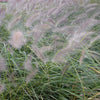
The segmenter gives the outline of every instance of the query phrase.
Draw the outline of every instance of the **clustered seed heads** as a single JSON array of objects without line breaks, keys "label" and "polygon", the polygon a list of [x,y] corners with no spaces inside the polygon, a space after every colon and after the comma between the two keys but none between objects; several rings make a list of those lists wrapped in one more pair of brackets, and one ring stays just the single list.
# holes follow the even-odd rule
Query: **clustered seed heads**
[{"label": "clustered seed heads", "polygon": [[[76,49],[84,47],[84,45],[90,47],[91,43],[100,38],[100,34],[93,39],[90,38],[91,35],[95,35],[95,32],[90,31],[93,26],[98,24],[100,22],[96,18],[100,13],[99,8],[97,3],[91,4],[87,2],[91,0],[8,0],[8,5],[5,12],[5,9],[0,9],[0,24],[2,23],[2,19],[7,16],[4,15],[10,15],[11,19],[6,21],[7,25],[6,25],[8,30],[14,30],[17,26],[21,25],[23,28],[27,30],[29,38],[31,37],[32,39],[30,47],[32,52],[40,59],[44,62],[47,62],[49,58],[46,58],[45,54],[43,54],[47,51],[54,51],[55,54],[53,55],[52,59],[49,59],[53,62],[66,62],[66,61],[65,57]],[[20,49],[27,43],[24,33],[19,29],[18,31],[13,31],[8,42],[13,48]],[[24,68],[30,72],[32,72],[26,77],[26,81],[29,82],[32,78],[36,74],[38,70],[37,69],[33,71],[32,68],[32,58],[28,55],[26,55],[28,59],[25,59],[24,66]],[[53,35],[48,39],[52,41],[52,43],[51,44],[47,43],[49,45],[45,45],[41,42],[42,46],[38,48],[38,44],[42,39],[46,41],[45,37],[44,39],[46,33],[48,33],[48,31],[51,35],[53,32]],[[0,71],[5,71],[7,67],[6,66],[5,60],[1,57],[0,58]],[[80,64],[82,63],[84,56],[83,57],[84,53],[83,51],[80,60]],[[65,37],[64,39],[68,42],[62,42],[61,37]],[[8,48],[10,52],[13,52],[12,48]],[[61,48],[56,48],[61,45]],[[60,37],[59,35],[55,33],[59,33]],[[49,53],[47,57],[50,56]]]}]

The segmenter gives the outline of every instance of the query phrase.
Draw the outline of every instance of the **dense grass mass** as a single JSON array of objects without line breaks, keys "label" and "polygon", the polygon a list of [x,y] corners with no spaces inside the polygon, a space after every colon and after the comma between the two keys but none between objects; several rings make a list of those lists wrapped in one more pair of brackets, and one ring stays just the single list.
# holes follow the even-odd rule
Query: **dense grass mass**
[{"label": "dense grass mass", "polygon": [[100,1],[98,0],[39,0],[10,0],[3,2],[0,1],[0,8],[0,100],[100,100]]}]

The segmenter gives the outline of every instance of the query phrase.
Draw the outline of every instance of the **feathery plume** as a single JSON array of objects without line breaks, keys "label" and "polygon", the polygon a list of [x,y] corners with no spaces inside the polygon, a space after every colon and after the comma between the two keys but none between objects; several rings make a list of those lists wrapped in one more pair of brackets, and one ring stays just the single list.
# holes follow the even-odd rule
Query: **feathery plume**
[{"label": "feathery plume", "polygon": [[13,34],[11,36],[9,41],[10,45],[12,45],[14,48],[19,49],[24,45],[25,45],[26,41],[26,40],[23,33],[20,31],[15,31],[17,32],[13,32]]},{"label": "feathery plume", "polygon": [[28,56],[24,63],[24,66],[26,70],[31,71],[32,69],[32,67],[31,63],[32,59],[31,55],[28,55]]},{"label": "feathery plume", "polygon": [[85,51],[84,49],[81,54],[81,56],[79,60],[79,64],[81,65],[84,59]]}]

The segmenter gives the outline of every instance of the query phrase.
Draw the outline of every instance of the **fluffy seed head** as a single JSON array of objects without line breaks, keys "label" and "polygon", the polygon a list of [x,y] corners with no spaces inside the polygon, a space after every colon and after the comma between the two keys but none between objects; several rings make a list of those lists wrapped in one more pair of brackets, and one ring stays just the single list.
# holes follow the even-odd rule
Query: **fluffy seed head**
[{"label": "fluffy seed head", "polygon": [[31,63],[32,59],[30,55],[28,55],[28,57],[25,61],[24,66],[26,70],[31,71],[32,69]]},{"label": "fluffy seed head", "polygon": [[10,39],[9,42],[14,48],[19,49],[26,43],[26,40],[23,33],[21,31],[17,31],[12,34]]}]

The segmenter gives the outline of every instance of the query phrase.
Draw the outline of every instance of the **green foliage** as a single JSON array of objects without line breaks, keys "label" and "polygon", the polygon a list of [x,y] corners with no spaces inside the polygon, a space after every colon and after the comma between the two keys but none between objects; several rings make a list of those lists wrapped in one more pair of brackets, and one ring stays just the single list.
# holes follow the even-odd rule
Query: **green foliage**
[{"label": "green foliage", "polygon": [[92,45],[90,49],[99,53],[100,53],[100,39],[96,40],[96,41],[92,43]]},{"label": "green foliage", "polygon": [[0,26],[0,37],[2,37],[1,40],[3,41],[7,41],[9,36],[9,32],[6,28],[5,25],[1,25],[3,26]]}]

